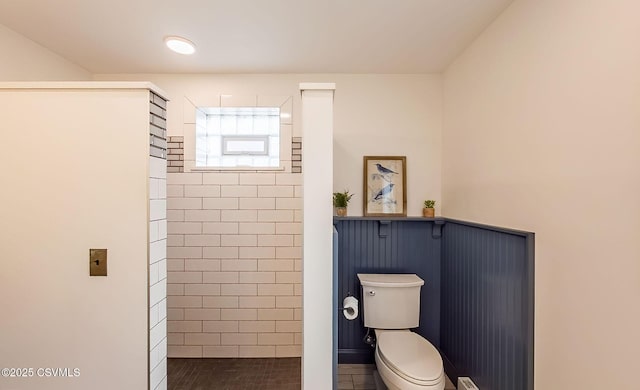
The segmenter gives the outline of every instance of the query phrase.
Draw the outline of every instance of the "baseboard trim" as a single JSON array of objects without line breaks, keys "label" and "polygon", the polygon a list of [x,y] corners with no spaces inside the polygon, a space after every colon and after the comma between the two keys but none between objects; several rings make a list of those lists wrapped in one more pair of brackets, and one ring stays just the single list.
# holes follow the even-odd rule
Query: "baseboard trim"
[{"label": "baseboard trim", "polygon": [[338,349],[338,364],[371,364],[375,363],[374,352],[373,347],[368,349]]},{"label": "baseboard trim", "polygon": [[443,361],[443,364],[445,372],[448,377],[454,384],[457,383],[458,375],[457,371],[455,367],[447,357],[440,351],[441,356]]}]

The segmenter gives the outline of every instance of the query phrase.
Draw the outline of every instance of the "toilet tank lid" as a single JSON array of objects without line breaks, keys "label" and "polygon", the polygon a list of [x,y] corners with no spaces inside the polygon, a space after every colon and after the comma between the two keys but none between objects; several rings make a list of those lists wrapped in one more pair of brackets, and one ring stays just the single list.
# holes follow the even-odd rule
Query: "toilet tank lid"
[{"label": "toilet tank lid", "polygon": [[424,280],[423,280],[415,274],[361,274],[357,274],[362,286],[375,287],[415,287],[424,285]]}]

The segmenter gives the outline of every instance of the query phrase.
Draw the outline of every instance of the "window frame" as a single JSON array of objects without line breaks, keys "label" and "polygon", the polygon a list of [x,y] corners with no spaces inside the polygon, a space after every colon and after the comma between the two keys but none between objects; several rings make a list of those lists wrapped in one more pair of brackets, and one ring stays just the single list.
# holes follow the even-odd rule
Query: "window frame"
[{"label": "window frame", "polygon": [[[224,156],[264,156],[272,158],[270,155],[269,139],[269,135],[221,135],[221,148],[222,146],[221,155]],[[262,151],[238,151],[236,152],[228,150],[228,141],[261,141],[264,147]]]},{"label": "window frame", "polygon": [[[231,172],[236,171],[240,172],[247,171],[255,172],[268,171],[278,171],[291,172],[292,159],[291,146],[294,125],[293,118],[293,96],[275,95],[225,95],[207,96],[201,95],[197,97],[184,96],[183,103],[183,118],[184,162],[184,172]],[[217,107],[280,107],[279,152],[279,166],[261,167],[239,166],[196,166],[196,157],[197,119],[206,116],[206,108],[214,108]]]}]

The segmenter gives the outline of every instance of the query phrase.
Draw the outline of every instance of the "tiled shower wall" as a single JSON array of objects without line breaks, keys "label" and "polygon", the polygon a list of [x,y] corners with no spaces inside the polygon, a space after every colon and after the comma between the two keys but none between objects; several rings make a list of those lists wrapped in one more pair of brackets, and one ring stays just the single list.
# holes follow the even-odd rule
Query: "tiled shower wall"
[{"label": "tiled shower wall", "polygon": [[150,390],[162,390],[167,388],[167,338],[166,334],[167,324],[167,301],[166,297],[167,279],[166,249],[167,235],[166,204],[166,174],[167,170],[166,155],[166,101],[159,96],[151,93],[150,98],[150,140],[149,181],[149,323],[149,348]]},{"label": "tiled shower wall", "polygon": [[301,355],[301,288],[302,178],[301,173],[277,172],[171,172],[167,175],[168,258],[168,348],[170,357],[288,357]]},{"label": "tiled shower wall", "polygon": [[184,136],[168,136],[167,153],[167,172],[184,172]]}]

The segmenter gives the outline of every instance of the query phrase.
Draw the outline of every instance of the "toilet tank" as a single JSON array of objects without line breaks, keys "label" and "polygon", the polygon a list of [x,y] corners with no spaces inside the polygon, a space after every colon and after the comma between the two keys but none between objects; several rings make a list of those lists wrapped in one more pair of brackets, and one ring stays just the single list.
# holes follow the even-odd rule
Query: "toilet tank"
[{"label": "toilet tank", "polygon": [[362,286],[362,294],[364,323],[366,327],[378,329],[403,329],[414,328],[419,325],[420,305],[420,289],[425,282],[415,274],[357,274]]}]

